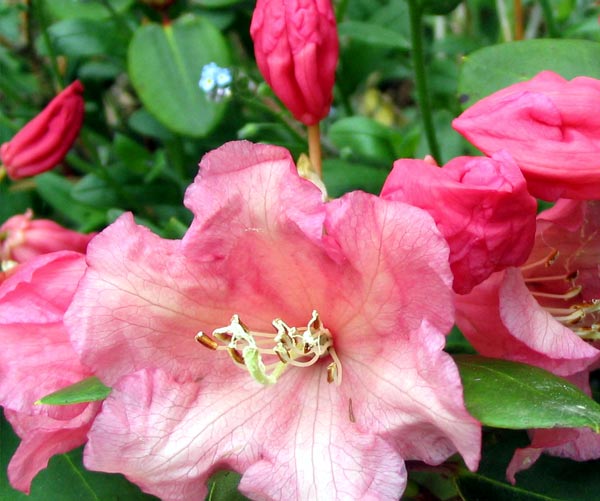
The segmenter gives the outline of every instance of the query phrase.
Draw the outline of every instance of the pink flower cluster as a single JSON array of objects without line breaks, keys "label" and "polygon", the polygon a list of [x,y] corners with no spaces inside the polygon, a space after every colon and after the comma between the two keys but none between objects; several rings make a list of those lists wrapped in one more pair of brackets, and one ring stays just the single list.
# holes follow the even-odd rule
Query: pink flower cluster
[{"label": "pink flower cluster", "polygon": [[[483,100],[457,119],[454,125],[491,156],[457,158],[440,168],[429,161],[398,159],[379,197],[357,191],[324,203],[320,189],[299,175],[290,154],[283,148],[240,141],[228,143],[204,156],[198,175],[185,194],[185,204],[195,217],[181,240],[167,240],[136,224],[128,213],[92,239],[24,216],[4,224],[3,257],[19,263],[0,286],[0,329],[5,345],[0,361],[0,401],[10,422],[23,440],[8,469],[12,486],[25,491],[50,457],[85,443],[85,464],[89,469],[121,473],[146,491],[167,500],[200,499],[207,494],[207,479],[220,468],[241,472],[240,491],[254,499],[399,499],[407,483],[406,460],[417,460],[436,466],[458,452],[472,471],[478,467],[482,427],[465,409],[461,382],[455,362],[443,351],[446,335],[455,321],[480,354],[534,364],[571,379],[588,391],[588,372],[599,365],[600,351],[593,344],[600,334],[600,197],[595,159],[595,117],[583,113],[600,88],[599,82],[579,78],[569,82],[547,72]],[[583,429],[554,432],[534,431],[531,448],[517,451],[508,471],[511,478],[545,451],[582,460],[600,456],[600,440]],[[40,397],[94,374],[113,390],[104,402],[58,407],[34,404]],[[554,207],[536,216],[536,201],[530,193],[558,200]],[[571,154],[559,156],[563,142]]]}]

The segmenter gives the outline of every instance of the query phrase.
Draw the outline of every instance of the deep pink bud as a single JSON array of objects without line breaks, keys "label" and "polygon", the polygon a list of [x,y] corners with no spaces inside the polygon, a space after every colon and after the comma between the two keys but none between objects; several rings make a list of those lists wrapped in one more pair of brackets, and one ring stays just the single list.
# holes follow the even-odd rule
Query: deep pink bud
[{"label": "deep pink bud", "polygon": [[0,145],[0,159],[12,180],[37,175],[58,165],[64,158],[77,136],[82,125],[84,114],[83,86],[79,81],[75,81],[60,93],[47,105],[45,109],[29,122],[10,141]]},{"label": "deep pink bud", "polygon": [[472,143],[487,154],[503,149],[509,152],[522,170],[527,181],[529,190],[534,196],[548,200],[555,200],[559,197],[577,199],[600,199],[600,93],[600,80],[587,77],[579,77],[569,81],[551,71],[543,71],[531,80],[510,86],[479,101],[469,108],[453,122],[453,127]]},{"label": "deep pink bud", "polygon": [[83,234],[65,228],[50,220],[41,219],[37,220],[32,219],[33,214],[31,210],[27,210],[25,214],[12,216],[0,227],[0,260],[5,261],[14,261],[18,263],[22,263],[31,259],[36,256],[62,250],[70,250],[85,253],[87,245],[95,234]]},{"label": "deep pink bud", "polygon": [[423,209],[430,213],[450,247],[450,263],[454,278],[453,289],[463,295],[496,271],[523,264],[529,256],[534,240],[535,231],[536,201],[527,191],[525,180],[514,160],[505,152],[501,151],[490,157],[456,157],[440,169],[430,160],[398,159],[383,187],[381,195],[385,199],[402,201]]},{"label": "deep pink bud", "polygon": [[332,94],[339,49],[335,17],[330,0],[258,0],[253,15],[250,32],[253,39],[257,64],[266,81],[297,120],[307,125],[315,125],[328,114],[332,100]]}]

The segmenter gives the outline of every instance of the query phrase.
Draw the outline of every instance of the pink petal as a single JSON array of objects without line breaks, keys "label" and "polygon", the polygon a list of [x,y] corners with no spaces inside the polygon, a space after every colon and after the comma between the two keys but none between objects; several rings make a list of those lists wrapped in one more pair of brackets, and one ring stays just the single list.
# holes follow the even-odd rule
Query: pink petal
[{"label": "pink petal", "polygon": [[402,201],[423,209],[431,214],[450,247],[450,262],[454,277],[453,289],[460,294],[466,293],[493,273],[509,266],[521,265],[526,261],[533,245],[535,230],[536,201],[527,191],[525,180],[515,162],[506,152],[500,151],[491,158],[483,157],[457,157],[441,168],[420,160],[397,160],[383,188],[381,196],[386,199]]},{"label": "pink petal", "polygon": [[476,287],[470,294],[455,297],[457,311],[456,322],[460,329],[481,355],[497,358],[503,358],[538,366],[560,375],[568,375],[585,369],[599,357],[598,351],[583,341],[570,330],[558,322],[536,302],[525,285],[520,271],[515,268],[510,268],[505,271],[494,274],[485,282]]},{"label": "pink petal", "polygon": [[0,332],[3,342],[3,350],[0,359],[0,404],[4,407],[6,416],[22,440],[9,465],[9,479],[15,488],[28,492],[33,477],[47,465],[49,459],[55,454],[67,452],[85,442],[88,429],[99,408],[99,403],[64,406],[34,405],[35,401],[46,395],[90,376],[91,372],[81,364],[70,342],[61,318],[85,269],[84,256],[73,252],[58,252],[37,257],[27,263],[19,265],[15,273],[0,285]]},{"label": "pink petal", "polygon": [[318,489],[319,495],[329,498],[345,494],[355,499],[377,495],[379,499],[398,499],[405,483],[406,473],[401,459],[380,440],[361,434],[348,420],[348,412],[338,413],[335,405],[341,401],[345,412],[348,404],[317,370],[288,373],[277,385],[266,388],[244,377],[220,386],[218,374],[212,374],[200,382],[179,383],[159,371],[137,373],[122,379],[116,386],[95,423],[85,453],[85,463],[88,468],[121,472],[143,489],[166,500],[198,499],[206,495],[205,481],[217,469],[233,469],[245,473],[241,485],[242,491],[262,499],[307,499]]}]

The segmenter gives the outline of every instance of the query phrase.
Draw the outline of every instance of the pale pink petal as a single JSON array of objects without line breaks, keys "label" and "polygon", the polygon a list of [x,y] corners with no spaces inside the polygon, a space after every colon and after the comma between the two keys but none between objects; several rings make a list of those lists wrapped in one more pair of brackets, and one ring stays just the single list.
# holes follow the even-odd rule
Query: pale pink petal
[{"label": "pale pink petal", "polygon": [[387,338],[375,337],[369,344],[378,348],[376,352],[367,356],[362,352],[342,354],[344,374],[344,383],[356,421],[364,429],[369,430],[394,444],[403,458],[420,460],[430,464],[440,464],[456,451],[460,452],[469,468],[476,470],[480,456],[480,424],[467,413],[464,404],[461,380],[456,366],[451,357],[443,351],[445,337],[425,321],[420,327],[412,332],[409,339],[403,339],[400,333],[391,332]]},{"label": "pale pink petal", "polygon": [[85,463],[88,468],[121,472],[145,490],[167,501],[203,498],[206,494],[206,479],[217,469],[233,469],[248,474],[242,478],[241,489],[259,499],[308,499],[317,493],[325,499],[338,496],[356,499],[398,499],[406,480],[406,473],[401,458],[380,439],[361,433],[358,425],[350,422],[347,412],[347,400],[315,370],[287,374],[274,386],[265,388],[244,377],[219,386],[219,374],[212,374],[200,382],[178,383],[159,371],[136,373],[119,381],[94,424],[85,453]]}]

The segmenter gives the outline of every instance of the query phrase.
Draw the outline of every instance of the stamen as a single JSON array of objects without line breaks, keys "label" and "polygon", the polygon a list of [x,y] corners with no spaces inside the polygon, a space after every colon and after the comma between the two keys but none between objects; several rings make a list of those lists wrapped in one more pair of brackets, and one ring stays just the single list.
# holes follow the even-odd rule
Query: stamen
[{"label": "stamen", "polygon": [[562,281],[569,282],[575,280],[578,276],[578,270],[567,274],[560,275],[546,276],[540,276],[530,277],[524,278],[525,283],[532,284],[547,282],[556,281]]},{"label": "stamen", "polygon": [[204,346],[212,350],[216,351],[218,348],[218,343],[208,336],[201,331],[196,334],[195,339],[198,342]]},{"label": "stamen", "polygon": [[[327,366],[327,381],[341,384],[342,366],[334,348],[330,331],[324,327],[316,310],[313,311],[307,327],[291,327],[278,317],[271,322],[277,332],[273,334],[252,331],[242,322],[237,314],[233,315],[228,326],[216,329],[212,333],[214,339],[200,331],[196,336],[196,341],[212,350],[226,350],[236,365],[246,368],[254,379],[265,385],[274,384],[283,373],[288,366],[308,367],[318,362],[322,356],[330,355],[333,361]],[[275,358],[276,362],[267,364],[263,362],[263,356]]]},{"label": "stamen", "polygon": [[533,296],[540,297],[556,299],[561,299],[566,300],[571,299],[579,295],[582,289],[582,286],[577,286],[562,294],[548,293],[537,291],[530,291]]},{"label": "stamen", "polygon": [[559,252],[557,249],[553,249],[548,255],[538,261],[521,266],[520,268],[523,272],[540,266],[549,267],[554,263],[559,256]]}]

